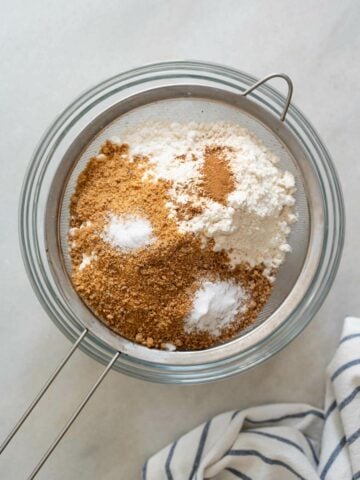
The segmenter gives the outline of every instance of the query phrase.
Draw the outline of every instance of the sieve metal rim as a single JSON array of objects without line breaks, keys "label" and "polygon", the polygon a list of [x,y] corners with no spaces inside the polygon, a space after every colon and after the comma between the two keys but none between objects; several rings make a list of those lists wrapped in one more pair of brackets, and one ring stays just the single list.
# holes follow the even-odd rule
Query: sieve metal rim
[{"label": "sieve metal rim", "polygon": [[[32,265],[27,261],[29,260],[27,246],[24,242],[23,244],[23,253],[25,258],[25,262],[28,267],[28,271],[30,271],[30,274],[35,281],[36,288],[39,286],[36,283],[39,279],[39,277],[35,278],[33,269],[34,265]],[[343,230],[341,227],[338,233],[338,238],[340,241],[337,246],[337,255],[332,265],[333,269],[336,268],[338,262],[339,250],[341,251],[341,246],[343,234]],[[339,192],[336,177],[335,179],[335,190],[337,190],[337,196],[338,206],[340,206],[340,213],[341,211],[342,204],[341,193],[339,195]],[[173,68],[174,65],[179,66],[179,63],[172,63],[170,64],[159,64],[159,70]],[[242,74],[233,70],[229,69],[229,78],[233,78],[234,75],[241,79]],[[275,99],[277,97],[282,97],[270,88],[268,93],[268,87],[264,88],[268,94],[270,91],[270,99],[273,95]],[[28,193],[28,185],[24,184],[23,196],[23,200],[27,197]],[[213,67],[205,64],[198,64],[200,70],[208,68]],[[185,68],[186,61],[181,64],[181,68]],[[35,156],[35,159],[39,157],[39,150]],[[24,234],[24,228],[21,229],[21,234]],[[22,237],[22,240],[25,240],[26,235]],[[294,107],[292,105],[291,110],[294,110]],[[224,71],[224,66],[220,68]],[[21,223],[21,227],[24,227],[23,223]],[[199,369],[204,366],[199,365]],[[156,71],[156,65],[152,67],[154,67]],[[104,89],[106,83],[104,81]],[[139,361],[139,365],[143,362]],[[194,68],[193,64],[190,65]],[[216,69],[219,67],[214,67]],[[247,81],[247,76],[245,76]],[[98,86],[94,88],[99,88]],[[139,72],[139,69],[136,71]],[[42,296],[40,291],[41,298]],[[145,69],[147,68],[149,67],[145,67]],[[326,156],[326,151],[325,154]],[[39,295],[39,290],[38,293]]]}]

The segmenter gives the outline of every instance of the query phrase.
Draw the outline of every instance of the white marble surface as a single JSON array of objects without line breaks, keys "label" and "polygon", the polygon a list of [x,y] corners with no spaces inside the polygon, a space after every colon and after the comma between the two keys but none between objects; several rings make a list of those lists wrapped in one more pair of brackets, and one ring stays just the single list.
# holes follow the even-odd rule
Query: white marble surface
[{"label": "white marble surface", "polygon": [[[144,63],[168,59],[193,58],[228,64],[260,77],[273,71],[284,71],[292,77],[295,85],[294,101],[313,122],[332,154],[343,184],[347,214],[347,238],[341,267],[331,292],[315,319],[293,343],[271,360],[246,374],[219,383],[188,387],[148,384],[112,372],[39,475],[39,479],[133,480],[138,477],[143,460],[175,437],[220,411],[276,401],[302,401],[321,406],[324,388],[323,375],[326,364],[334,351],[344,314],[360,315],[359,272],[360,262],[359,241],[360,163],[359,159],[360,99],[360,4],[357,0],[247,1],[218,0],[109,1],[91,0],[50,2],[43,0],[2,0],[0,26],[1,65],[0,70],[0,137],[1,141],[0,198],[1,232],[0,237],[1,291],[0,352],[0,439],[5,435],[68,348],[69,343],[47,318],[31,289],[22,264],[17,237],[17,207],[22,179],[32,151],[43,131],[58,112],[83,90],[118,72]],[[73,360],[0,460],[0,479],[23,480],[103,367],[79,352]]]}]

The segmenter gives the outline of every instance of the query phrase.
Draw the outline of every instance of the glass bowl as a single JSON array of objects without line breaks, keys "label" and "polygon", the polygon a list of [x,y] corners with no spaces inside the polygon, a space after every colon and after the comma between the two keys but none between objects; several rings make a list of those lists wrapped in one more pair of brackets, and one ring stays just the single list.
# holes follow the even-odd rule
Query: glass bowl
[{"label": "glass bowl", "polygon": [[[70,145],[93,120],[120,102],[163,86],[179,87],[184,84],[220,89],[225,93],[243,93],[248,87],[256,82],[256,78],[227,67],[199,62],[179,61],[149,65],[120,74],[105,81],[84,93],[62,112],[42,138],[29,165],[25,178],[20,202],[19,223],[21,249],[26,269],[36,294],[50,317],[61,331],[74,343],[84,329],[80,316],[76,315],[55,278],[47,245],[45,213],[55,174]],[[248,343],[245,348],[237,349],[235,342],[227,355],[213,355],[210,361],[202,362],[200,352],[197,361],[172,362],[172,353],[160,353],[161,361],[150,361],[146,352],[139,357],[131,356],[131,349],[120,356],[114,367],[118,371],[149,381],[167,383],[198,383],[212,381],[242,372],[269,358],[295,338],[313,317],[325,298],[333,281],[340,260],[344,236],[344,210],[341,190],[334,166],[326,149],[313,128],[296,107],[291,104],[286,117],[285,127],[278,121],[278,130],[287,129],[307,158],[319,187],[323,226],[322,235],[319,241],[319,260],[315,273],[293,309],[287,313],[286,318],[274,328],[265,330],[266,334],[256,336],[256,331],[266,325],[267,320],[254,328],[256,341]],[[285,103],[284,97],[268,85],[263,85],[248,99],[272,116],[280,117]],[[115,351],[104,339],[107,335],[99,335],[89,332],[82,342],[80,348],[101,363],[106,364],[110,361]],[[183,359],[192,358],[189,352],[184,352]]]}]

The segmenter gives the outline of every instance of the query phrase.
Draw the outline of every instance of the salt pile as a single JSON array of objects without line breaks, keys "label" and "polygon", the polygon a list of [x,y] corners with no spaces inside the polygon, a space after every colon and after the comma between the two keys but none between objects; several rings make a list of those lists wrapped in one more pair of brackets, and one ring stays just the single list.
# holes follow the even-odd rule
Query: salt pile
[{"label": "salt pile", "polygon": [[146,219],[130,215],[124,216],[118,216],[111,213],[109,222],[105,227],[102,238],[113,246],[125,252],[129,252],[149,245],[154,242],[155,238],[153,234],[151,223]]}]

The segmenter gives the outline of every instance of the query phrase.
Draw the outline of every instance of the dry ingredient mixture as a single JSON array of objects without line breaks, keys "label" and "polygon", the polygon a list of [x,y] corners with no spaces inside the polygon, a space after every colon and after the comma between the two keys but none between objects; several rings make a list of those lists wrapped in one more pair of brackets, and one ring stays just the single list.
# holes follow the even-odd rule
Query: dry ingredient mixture
[{"label": "dry ingredient mixture", "polygon": [[84,301],[105,324],[120,335],[151,348],[186,350],[204,349],[227,340],[254,322],[270,295],[276,272],[290,248],[286,240],[296,216],[293,212],[295,185],[293,175],[276,167],[278,159],[249,131],[237,125],[221,123],[170,124],[154,122],[126,132],[121,140],[114,136],[103,145],[98,156],[91,158],[84,171],[79,175],[76,189],[71,202],[71,221],[69,237],[73,284]]}]

